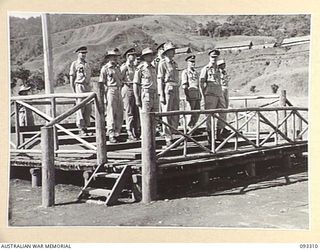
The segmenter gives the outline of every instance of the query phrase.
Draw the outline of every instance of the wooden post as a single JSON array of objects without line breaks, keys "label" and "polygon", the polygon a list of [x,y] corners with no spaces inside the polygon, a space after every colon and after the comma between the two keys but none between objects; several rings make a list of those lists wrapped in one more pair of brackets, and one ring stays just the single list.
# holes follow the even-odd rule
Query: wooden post
[{"label": "wooden post", "polygon": [[[279,113],[280,112],[276,111],[276,127],[278,130],[279,126]],[[275,145],[278,145],[278,133],[276,130],[275,135]]]},{"label": "wooden post", "polygon": [[209,173],[207,170],[206,172],[202,172],[200,176],[200,184],[202,188],[204,188],[208,187],[210,179],[209,177]]},{"label": "wooden post", "polygon": [[292,113],[292,131],[293,129],[292,136],[292,140],[295,141],[296,141],[296,124],[295,119],[296,121],[296,117],[295,113]]},{"label": "wooden post", "polygon": [[55,200],[55,177],[54,154],[54,139],[53,126],[48,127],[41,127],[41,137],[42,159],[42,206],[47,207],[54,206]]},{"label": "wooden post", "polygon": [[16,128],[15,126],[16,140],[16,147],[18,148],[21,142],[20,133],[20,127],[19,112],[19,108],[17,102],[15,101],[14,103],[15,115],[16,113],[15,118],[15,124]]},{"label": "wooden post", "polygon": [[107,156],[106,137],[105,118],[104,111],[105,113],[104,102],[104,85],[99,83],[94,83],[93,86],[95,94],[96,92],[95,107],[95,119],[96,133],[97,155],[97,164],[99,165],[103,164],[107,162]]},{"label": "wooden post", "polygon": [[[239,120],[238,113],[238,112],[235,113],[236,130],[238,131],[239,129],[239,121],[238,118]],[[238,150],[238,134],[236,134],[235,141],[235,145],[234,150]]]},{"label": "wooden post", "polygon": [[[248,100],[246,99],[244,99],[245,104],[245,108],[249,107],[248,106]],[[249,123],[247,123],[246,126],[246,132],[249,132]],[[247,112],[245,112],[245,122],[247,122],[248,121]]]},{"label": "wooden post", "polygon": [[87,185],[90,178],[93,172],[90,170],[86,171],[84,171],[83,174],[84,182],[84,186],[86,186]]},{"label": "wooden post", "polygon": [[298,128],[296,134],[297,140],[302,140],[303,138],[302,134],[300,137],[299,135],[300,133],[303,129],[303,123],[302,119],[298,116],[297,115],[298,123]]},{"label": "wooden post", "polygon": [[41,181],[40,175],[41,173],[40,168],[31,168],[30,171],[31,176],[31,180],[32,188],[36,187],[41,186],[41,184],[40,179]]},{"label": "wooden post", "polygon": [[260,114],[259,112],[255,113],[257,114],[256,129],[256,144],[259,148],[260,144]]},{"label": "wooden post", "polygon": [[[211,119],[211,144],[212,142],[211,148],[211,150],[214,154],[216,151],[216,141],[215,143],[216,134],[215,117],[214,119],[213,115],[209,115],[211,116],[207,118],[210,119]],[[217,133],[219,132],[218,130]]]},{"label": "wooden post", "polygon": [[148,203],[156,199],[157,193],[157,185],[156,166],[156,162],[155,139],[155,113],[141,112],[142,137],[142,203]]},{"label": "wooden post", "polygon": [[249,163],[246,167],[247,174],[252,177],[255,177],[256,175],[256,163],[254,162],[250,162],[252,163]]},{"label": "wooden post", "polygon": [[[184,134],[187,134],[187,122],[186,115],[183,115],[183,120],[184,128],[183,126],[184,132]],[[184,144],[183,155],[186,156],[187,154],[187,140],[185,137]]]},{"label": "wooden post", "polygon": [[[287,101],[286,94],[286,90],[282,90],[280,96],[280,105],[281,107],[285,107],[286,105],[286,99]],[[283,125],[282,124],[283,128],[281,131],[287,136],[287,121],[285,121]],[[280,120],[282,120],[286,117],[287,113],[285,110],[283,111],[281,111],[280,116]]]},{"label": "wooden post", "polygon": [[[56,116],[56,98],[53,97],[51,100],[51,112],[52,118],[55,118]],[[56,127],[54,127],[54,144],[55,150],[58,150],[59,149],[58,136],[58,132]]]},{"label": "wooden post", "polygon": [[[54,87],[53,70],[53,66],[52,47],[52,43],[50,31],[51,30],[50,19],[49,14],[41,14],[42,18],[42,26],[43,40],[44,60],[44,65],[45,85],[45,93],[47,94],[54,93]],[[52,117],[51,110],[52,112],[51,107],[47,106],[46,107],[46,114]]]}]

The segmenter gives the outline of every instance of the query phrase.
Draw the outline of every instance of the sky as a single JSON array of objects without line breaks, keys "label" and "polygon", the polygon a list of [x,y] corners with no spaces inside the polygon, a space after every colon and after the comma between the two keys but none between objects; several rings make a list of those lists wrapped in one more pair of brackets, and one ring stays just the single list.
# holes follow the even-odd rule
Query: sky
[{"label": "sky", "polygon": [[27,19],[31,17],[37,17],[41,15],[41,13],[37,12],[20,12],[14,11],[16,12],[10,12],[8,13],[10,17],[11,16],[23,18],[26,18]]}]

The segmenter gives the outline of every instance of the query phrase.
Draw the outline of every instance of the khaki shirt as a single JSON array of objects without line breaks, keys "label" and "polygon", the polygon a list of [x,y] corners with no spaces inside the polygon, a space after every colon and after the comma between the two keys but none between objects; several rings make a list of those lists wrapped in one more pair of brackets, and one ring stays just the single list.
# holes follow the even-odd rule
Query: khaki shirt
[{"label": "khaki shirt", "polygon": [[158,67],[160,62],[161,61],[165,59],[163,58],[158,55],[152,62],[152,64],[155,68],[157,74],[158,71]]},{"label": "khaki shirt", "polygon": [[145,62],[142,62],[137,68],[134,75],[133,82],[136,84],[141,85],[141,88],[144,89],[154,90],[157,91],[157,87],[156,74],[155,67],[151,65],[149,65]]},{"label": "khaki shirt", "polygon": [[122,85],[121,80],[121,75],[120,70],[116,67],[115,63],[108,62],[107,64],[102,67],[100,73],[99,82],[103,83],[108,87],[119,87],[119,89]]},{"label": "khaki shirt", "polygon": [[91,74],[91,70],[89,65],[86,61],[82,61],[78,59],[79,60],[73,61],[70,67],[70,76],[76,77],[75,78],[75,83],[82,83],[89,84],[90,82]]},{"label": "khaki shirt", "polygon": [[174,85],[178,86],[179,84],[179,75],[176,62],[172,60],[170,62],[168,58],[163,59],[165,60],[160,60],[158,67],[157,78],[162,80],[165,83],[175,83]]},{"label": "khaki shirt", "polygon": [[210,66],[209,64],[202,68],[200,75],[200,81],[203,80],[204,82],[204,95],[222,96],[221,77],[221,75],[219,71],[216,66]]},{"label": "khaki shirt", "polygon": [[122,64],[120,68],[122,78],[122,82],[127,85],[127,86],[132,87],[133,80],[135,72],[136,67],[133,64],[132,66],[127,62],[123,64]]},{"label": "khaki shirt", "polygon": [[190,100],[196,100],[201,99],[201,97],[199,89],[199,76],[198,71],[187,68],[188,69],[184,69],[181,74],[181,80],[182,88],[188,88],[189,92],[189,96]]}]

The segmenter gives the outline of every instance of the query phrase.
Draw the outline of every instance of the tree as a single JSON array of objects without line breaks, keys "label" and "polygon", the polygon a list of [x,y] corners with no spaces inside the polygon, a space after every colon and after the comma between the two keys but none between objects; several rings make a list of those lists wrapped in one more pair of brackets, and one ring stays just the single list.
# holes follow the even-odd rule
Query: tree
[{"label": "tree", "polygon": [[25,84],[29,78],[31,74],[30,70],[25,69],[23,66],[18,66],[16,70],[12,70],[11,73],[11,81],[13,81],[13,79],[20,79],[24,82],[22,83]]}]

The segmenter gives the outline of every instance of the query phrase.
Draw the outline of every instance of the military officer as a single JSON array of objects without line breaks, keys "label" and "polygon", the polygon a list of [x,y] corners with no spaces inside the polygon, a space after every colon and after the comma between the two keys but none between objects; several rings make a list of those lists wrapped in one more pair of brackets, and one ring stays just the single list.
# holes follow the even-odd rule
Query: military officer
[{"label": "military officer", "polygon": [[[175,51],[176,47],[170,42],[164,44],[164,48],[163,53],[164,59],[159,62],[157,75],[159,98],[160,96],[161,110],[163,112],[179,110],[179,103],[180,99],[179,94],[179,76],[176,62],[173,59],[175,55]],[[179,124],[179,116],[163,116],[162,120],[173,127],[173,128],[177,129]],[[172,143],[172,130],[167,126],[163,125],[163,131],[167,147]]]},{"label": "military officer", "polygon": [[[19,125],[22,126],[33,126],[34,124],[34,118],[31,110],[30,110],[23,106],[20,106],[19,109]],[[31,87],[22,85],[19,90],[18,93],[20,95],[27,95],[30,93]]]},{"label": "military officer", "polygon": [[[199,75],[197,71],[195,69],[195,62],[196,56],[194,55],[190,55],[185,58],[185,60],[187,63],[187,68],[182,71],[181,76],[181,83],[185,93],[186,99],[188,101],[191,110],[200,110],[200,106],[201,96],[199,88]],[[199,114],[197,112],[196,114],[192,114],[190,120],[188,124],[189,129],[193,128],[197,122],[199,118]]]},{"label": "military officer", "polygon": [[[78,53],[78,59],[72,62],[70,69],[70,82],[71,88],[74,93],[85,93],[91,91],[90,83],[91,75],[91,68],[86,60],[87,52],[87,46],[82,46],[75,51],[75,53]],[[91,104],[88,104],[76,112],[76,123],[80,131],[80,135],[88,135],[87,127],[90,126]],[[82,98],[77,98],[77,103],[81,102]]]},{"label": "military officer", "polygon": [[[209,54],[209,62],[206,66],[202,68],[200,75],[200,88],[202,97],[204,101],[204,109],[226,108],[225,100],[224,100],[222,92],[221,79],[220,73],[217,66],[217,59],[220,54],[218,50],[214,49],[209,51],[208,56]],[[217,126],[217,140],[221,140],[229,135],[229,131],[224,129],[225,125],[222,122],[218,121]],[[208,141],[211,142],[211,133],[214,133],[214,131],[211,131],[211,119],[208,119],[207,121]],[[223,120],[226,120],[226,115],[223,113],[221,113],[220,116]]]},{"label": "military officer", "polygon": [[159,102],[158,98],[157,85],[157,80],[155,68],[152,64],[153,56],[154,58],[154,51],[150,48],[145,48],[142,52],[141,57],[143,61],[138,67],[135,72],[134,79],[133,79],[136,104],[140,109],[141,111],[148,112],[158,112]]},{"label": "military officer", "polygon": [[105,86],[105,97],[107,105],[107,128],[109,136],[109,140],[112,144],[118,142],[118,136],[120,135],[121,129],[123,122],[123,104],[121,94],[122,83],[121,82],[121,74],[119,68],[116,66],[117,58],[119,55],[116,50],[111,50],[106,52],[106,58],[108,62],[102,67],[100,72],[99,83],[104,84]]},{"label": "military officer", "polygon": [[223,96],[225,100],[226,106],[228,109],[229,105],[229,94],[228,87],[230,79],[230,77],[225,70],[226,66],[225,60],[221,59],[223,60],[218,60],[217,63],[220,73],[221,77],[221,81]]},{"label": "military officer", "polygon": [[134,63],[136,56],[136,52],[134,48],[129,48],[124,54],[125,59],[126,57],[126,62],[121,65],[120,69],[122,77],[122,85],[123,83],[122,92],[122,96],[123,100],[125,117],[126,121],[126,127],[129,141],[134,141],[138,139],[139,133],[139,110],[136,105],[135,98],[133,90],[133,79],[136,67],[135,68]]}]

